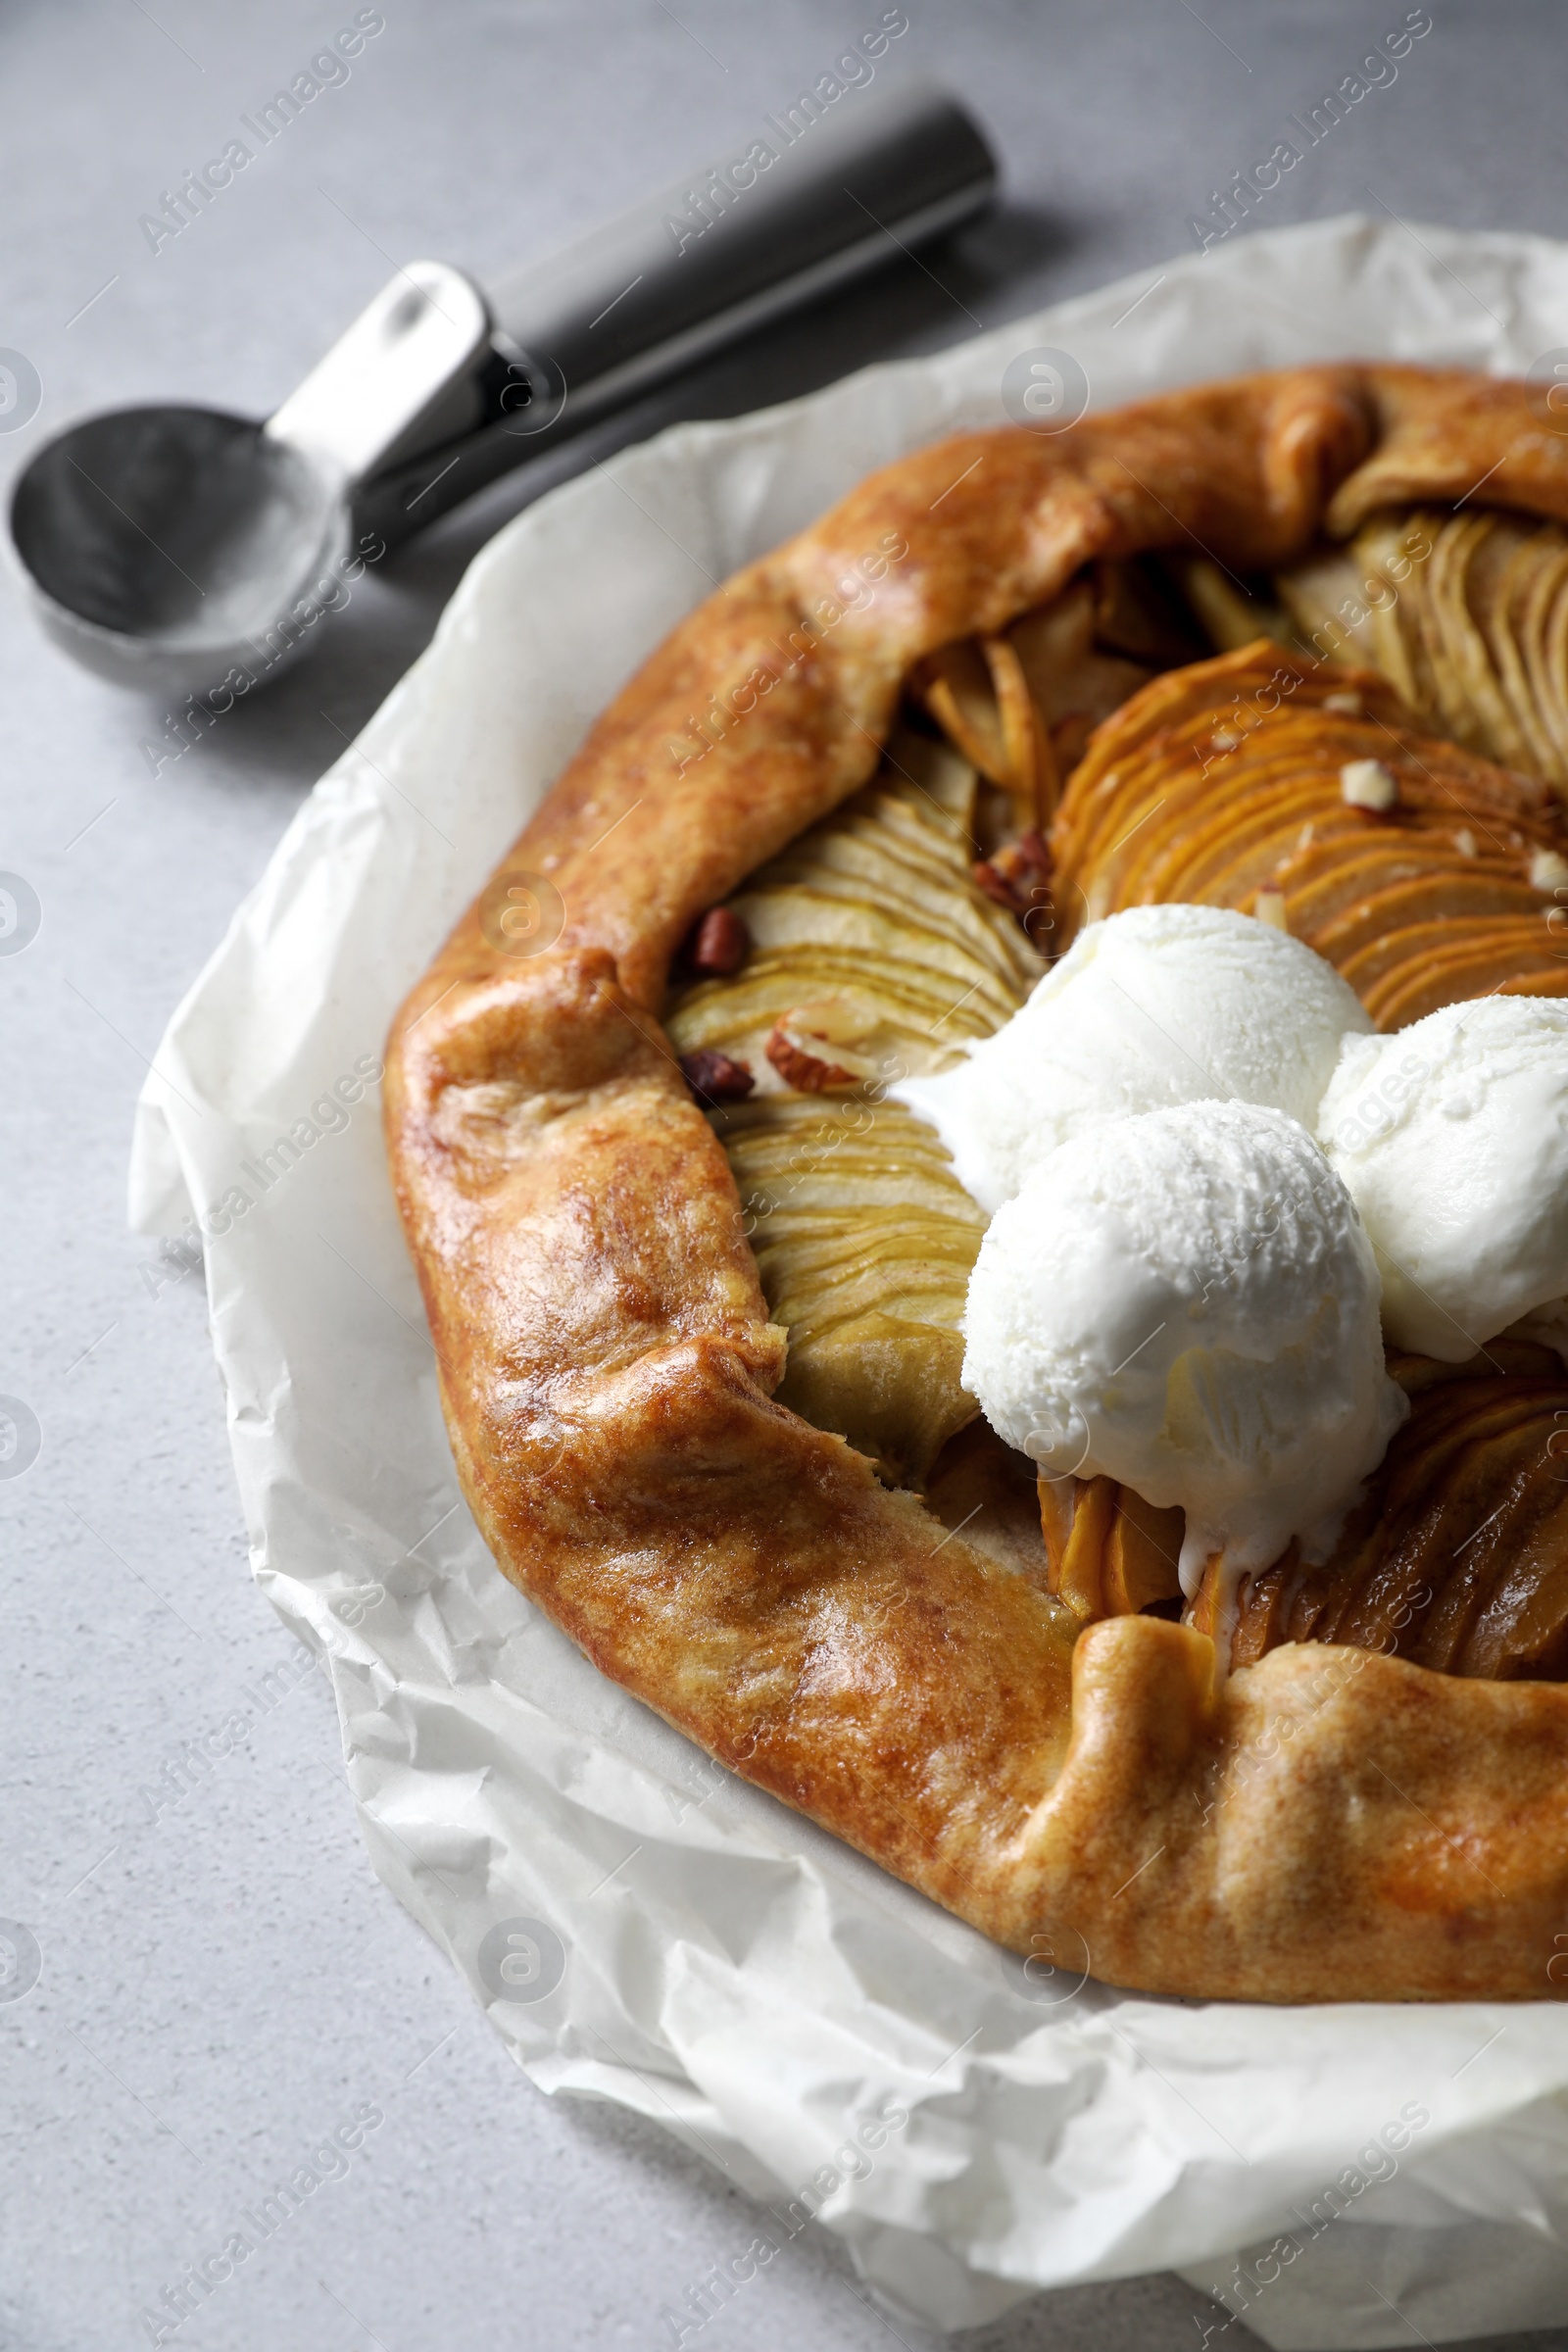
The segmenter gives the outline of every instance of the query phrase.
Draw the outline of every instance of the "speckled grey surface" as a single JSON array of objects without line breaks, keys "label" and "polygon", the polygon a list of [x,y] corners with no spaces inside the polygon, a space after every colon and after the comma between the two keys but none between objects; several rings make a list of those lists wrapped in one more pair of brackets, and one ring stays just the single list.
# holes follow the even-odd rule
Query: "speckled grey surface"
[{"label": "speckled grey surface", "polygon": [[[328,1693],[291,1651],[248,1576],[198,1278],[122,1227],[130,1104],[164,1023],[306,790],[419,649],[473,548],[550,479],[674,416],[730,414],[821,382],[874,356],[935,347],[1191,245],[1190,217],[1404,13],[1353,5],[1085,5],[910,0],[900,65],[946,75],[991,123],[1006,163],[1007,204],[987,226],[720,362],[540,472],[499,489],[372,574],[307,662],[155,775],[145,750],[163,716],[82,677],[40,643],[7,581],[1,634],[0,863],[37,893],[38,936],[0,961],[0,1388],[37,1415],[43,1449],[24,1477],[1,1479],[0,1912],[37,1938],[38,1982],[0,1981],[0,2348],[12,2352],[102,2352],[150,2340],[141,2317],[338,2127],[378,2111],[356,2153],[166,2340],[211,2352],[437,2352],[669,2344],[665,2307],[750,2236],[750,2208],[670,2139],[623,2114],[545,2100],[516,2073],[456,1981],[369,1873],[343,1786]],[[402,260],[422,252],[487,270],[534,255],[749,129],[882,13],[809,0],[388,0],[383,32],[200,219],[152,253],[137,220],[357,12],[316,0],[31,0],[0,24],[0,340],[38,371],[38,414],[0,438],[5,477],[44,433],[92,405],[172,394],[264,414]],[[1568,236],[1560,153],[1568,50],[1554,5],[1433,6],[1433,34],[1266,199],[1260,224],[1355,209]],[[808,2233],[687,2343],[851,2352],[893,2340],[829,2240]],[[1041,2299],[968,2341],[991,2352],[1192,2346],[1222,2314],[1168,2278]]]}]

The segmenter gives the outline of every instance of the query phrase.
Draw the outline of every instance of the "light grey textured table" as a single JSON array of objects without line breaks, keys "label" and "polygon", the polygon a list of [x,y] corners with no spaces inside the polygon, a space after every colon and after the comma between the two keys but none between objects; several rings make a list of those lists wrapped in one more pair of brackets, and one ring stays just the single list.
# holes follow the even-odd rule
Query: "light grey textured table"
[{"label": "light grey textured table", "polygon": [[[24,954],[0,956],[1,1388],[37,1413],[44,1449],[24,1478],[0,1480],[4,1672],[0,1911],[36,1936],[41,1973],[24,1996],[0,1975],[0,2348],[14,2352],[106,2352],[149,2340],[139,2317],[329,2133],[367,2107],[382,2116],[355,2155],[168,2339],[211,2352],[454,2352],[668,2344],[662,2308],[749,2236],[747,2206],[652,2126],[537,2094],[367,1865],[341,1778],[329,1696],[317,1677],[275,1673],[291,1651],[248,1576],[198,1278],[123,1230],[130,1105],[163,1025],[306,790],[416,655],[475,547],[547,481],[675,416],[734,413],[818,384],[877,355],[929,349],[1193,244],[1189,219],[1405,14],[1389,5],[911,0],[898,66],[945,74],[991,123],[1006,164],[1005,207],[954,245],[722,360],[534,478],[506,484],[372,575],[310,661],[156,776],[144,748],[163,716],[82,677],[43,646],[5,588],[0,862],[33,885],[43,924]],[[391,0],[346,84],[327,90],[192,224],[152,252],[137,220],[357,12],[346,0],[20,0],[0,26],[0,342],[28,356],[44,387],[37,416],[0,441],[6,475],[47,432],[86,407],[172,394],[264,414],[402,260],[427,253],[485,270],[533,256],[750,129],[883,13],[820,0]],[[1432,0],[1435,30],[1266,200],[1262,224],[1346,210],[1568,235],[1561,155],[1568,47],[1554,0]],[[848,2350],[893,2342],[830,2240],[808,2232],[690,2343]],[[970,2340],[988,2350],[1193,2346],[1218,2313],[1169,2278],[1043,2298]],[[226,1757],[197,1765],[188,1746],[236,1714],[247,1727]]]}]

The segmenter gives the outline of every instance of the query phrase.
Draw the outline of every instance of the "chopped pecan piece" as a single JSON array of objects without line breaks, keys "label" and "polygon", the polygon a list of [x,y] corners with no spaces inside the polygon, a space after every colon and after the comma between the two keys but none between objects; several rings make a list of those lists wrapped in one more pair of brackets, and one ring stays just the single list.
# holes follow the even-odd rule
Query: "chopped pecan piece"
[{"label": "chopped pecan piece", "polygon": [[974,882],[983,894],[1009,912],[1016,914],[1022,911],[1019,900],[1012,887],[993,861],[983,859],[975,861],[971,869]]},{"label": "chopped pecan piece", "polygon": [[977,861],[971,869],[976,886],[996,903],[1021,917],[1049,903],[1051,864],[1049,852],[1040,834],[1032,830],[995,852],[991,858]]},{"label": "chopped pecan piece", "polygon": [[680,1057],[680,1067],[697,1101],[710,1107],[744,1100],[752,1093],[755,1083],[754,1075],[749,1065],[714,1049],[702,1049]]},{"label": "chopped pecan piece", "polygon": [[739,972],[751,949],[751,938],[743,919],[727,906],[715,906],[700,916],[684,940],[679,957],[688,970],[700,976],[728,977]]},{"label": "chopped pecan piece", "polygon": [[1042,885],[1049,883],[1052,867],[1050,852],[1041,834],[1032,829],[998,851],[995,861],[1002,870],[1021,884]]}]

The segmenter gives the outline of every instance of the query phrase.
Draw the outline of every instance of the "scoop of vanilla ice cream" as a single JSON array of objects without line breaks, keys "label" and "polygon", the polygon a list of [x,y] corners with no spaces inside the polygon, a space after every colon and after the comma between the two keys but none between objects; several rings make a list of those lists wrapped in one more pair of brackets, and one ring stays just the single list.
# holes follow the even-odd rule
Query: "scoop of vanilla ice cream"
[{"label": "scoop of vanilla ice cream", "polygon": [[1384,1331],[1394,1344],[1442,1360],[1462,1361],[1505,1326],[1568,1295],[1568,1004],[1556,1000],[1492,996],[1445,1007],[1392,1036],[1348,1038],[1318,1113],[1318,1136],[1356,1202],[1382,1270]]},{"label": "scoop of vanilla ice cream", "polygon": [[1205,1100],[1085,1129],[1036,1167],[991,1222],[968,1286],[963,1381],[998,1433],[1051,1475],[1112,1476],[1157,1506],[1186,1508],[1183,1589],[1194,1594],[1209,1554],[1221,1550],[1233,1572],[1273,1561],[1295,1535],[1318,1557],[1408,1408],[1384,1367],[1376,1261],[1348,1192],[1303,1126],[1276,1109]]},{"label": "scoop of vanilla ice cream", "polygon": [[1310,1127],[1346,1033],[1371,1030],[1358,999],[1325,960],[1284,932],[1233,910],[1181,904],[1135,907],[1090,925],[1006,1025],[945,1074],[897,1082],[892,1094],[938,1128],[963,1186],[991,1213],[1017,1193],[1030,1169],[1063,1143],[1102,1122],[1204,1098],[1239,1100],[1282,1109]]}]

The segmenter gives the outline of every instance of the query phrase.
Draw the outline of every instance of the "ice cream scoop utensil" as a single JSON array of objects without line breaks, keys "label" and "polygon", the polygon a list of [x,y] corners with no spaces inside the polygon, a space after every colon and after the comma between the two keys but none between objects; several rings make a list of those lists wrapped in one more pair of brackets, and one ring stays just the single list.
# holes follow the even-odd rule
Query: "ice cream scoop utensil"
[{"label": "ice cream scoop utensil", "polygon": [[218,683],[305,601],[367,526],[394,545],[489,482],[725,343],[971,216],[991,199],[996,162],[968,114],[941,89],[913,85],[874,95],[846,91],[816,118],[794,109],[715,166],[597,229],[550,262],[518,271],[486,294],[460,270],[416,261],[392,279],[266,424],[203,407],[132,407],[83,419],[44,446],[19,477],[10,528],[39,620],[55,642],[104,677],[162,693],[200,692]]}]

